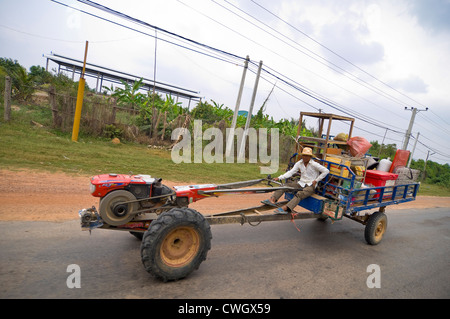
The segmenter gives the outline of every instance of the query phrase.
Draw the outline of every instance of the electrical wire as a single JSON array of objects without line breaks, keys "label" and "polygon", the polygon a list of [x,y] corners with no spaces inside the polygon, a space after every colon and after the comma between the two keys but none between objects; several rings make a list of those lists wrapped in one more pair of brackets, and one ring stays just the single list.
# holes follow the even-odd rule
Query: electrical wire
[{"label": "electrical wire", "polygon": [[[228,52],[203,44],[199,42],[182,36],[150,24],[117,11],[89,0],[76,0],[80,2],[114,15],[125,19],[134,23],[154,29],[194,44],[235,58],[244,59],[244,58]],[[373,125],[381,127],[385,129],[389,129],[395,132],[396,131],[376,123],[374,119],[371,119],[360,114],[356,114],[347,110],[342,107],[338,107],[337,104],[317,94],[297,83],[295,84],[285,80],[269,71],[262,69],[266,72],[280,80],[289,86],[318,101],[334,109],[338,110],[347,115],[354,116],[359,119]],[[128,28],[142,33],[143,32],[135,29],[95,15],[76,8],[72,8],[96,17]],[[179,2],[191,8],[180,0],[176,0]],[[153,35],[147,33],[143,33],[149,36],[154,37]],[[63,4],[55,0],[51,1],[61,4]],[[201,53],[210,56],[212,55],[209,54],[203,52]],[[199,51],[188,48],[189,49],[199,53]],[[187,48],[184,45],[180,47]],[[256,62],[249,61],[254,64]],[[167,42],[174,43],[166,40]]]},{"label": "electrical wire", "polygon": [[253,0],[251,0],[253,3],[265,11],[284,23],[309,39],[320,46],[341,59],[359,70],[377,81],[401,95],[416,103],[421,106],[426,107],[421,103],[413,99],[402,92],[396,89],[390,85],[379,79],[358,66],[353,63],[334,51],[318,41],[313,38],[307,34],[283,19],[260,4]]},{"label": "electrical wire", "polygon": [[[292,39],[281,33],[259,19],[248,13],[226,0],[224,1],[241,12],[250,17],[279,35],[293,43],[299,47],[295,47],[291,44],[281,39],[277,36],[271,33],[226,7],[213,0],[211,1],[261,30],[294,49],[330,69],[346,77],[352,81],[396,103],[404,105],[404,103],[392,96],[387,94],[378,88],[363,80],[342,68],[331,61],[326,59],[320,55],[316,53]],[[350,91],[323,77],[312,71],[302,67],[304,69],[326,81],[345,90],[351,94],[363,99],[372,104],[400,117],[399,115],[384,107],[373,102],[363,98],[352,91]],[[295,62],[289,61],[292,63],[296,64]],[[308,51],[309,53],[305,52],[304,50]],[[277,55],[281,57],[278,53]]]},{"label": "electrical wire", "polygon": [[[185,44],[181,44],[160,37],[157,39],[184,49],[228,63],[237,64],[236,61],[242,62],[246,58],[213,47],[152,25],[138,19],[133,18],[118,11],[116,11],[88,0],[77,0],[80,2],[91,6],[103,11],[125,19],[130,22],[158,31],[173,39],[177,39]],[[313,99],[331,108],[340,112],[354,117],[367,123],[394,133],[401,134],[405,132],[396,130],[381,124],[376,120],[338,104],[326,98],[284,75],[266,66],[262,70],[266,75],[277,80],[284,85]],[[148,33],[83,10],[62,3],[55,0],[51,1],[105,21],[154,38],[156,37]],[[276,88],[317,110],[320,109],[311,104],[277,85]],[[432,150],[443,157],[448,155],[437,151],[418,141],[418,143]],[[256,66],[256,62],[250,61],[249,65]],[[357,128],[373,134],[375,133],[359,128]],[[266,77],[262,75],[263,79],[269,81]],[[251,72],[255,73],[250,67]],[[195,46],[195,49],[189,46]]]},{"label": "electrical wire", "polygon": [[386,126],[381,123],[376,123],[376,120],[369,118],[371,117],[364,116],[355,111],[351,111],[345,108],[330,100],[323,97],[301,85],[290,79],[280,74],[276,75],[274,71],[270,71],[263,67],[262,70],[263,71],[275,78],[281,82],[297,90],[319,102],[341,112],[342,113],[354,117],[367,123],[385,129],[395,132],[399,133],[400,131],[391,128]]},{"label": "electrical wire", "polygon": [[180,35],[175,33],[150,24],[139,19],[132,17],[121,12],[117,11],[105,6],[89,0],[76,0],[79,2],[90,6],[124,19],[132,22],[158,31],[179,38],[183,40],[201,47],[207,48],[208,49],[240,60],[245,61],[245,58],[229,52],[207,45],[186,37]]},{"label": "electrical wire", "polygon": [[[111,20],[92,13],[86,11],[66,4],[55,0],[49,0],[53,2],[72,9],[88,15],[110,23],[142,34],[150,37],[155,39],[155,36],[149,33],[131,27]],[[168,43],[187,50],[222,61],[227,63],[236,64],[236,63],[212,54],[210,53],[203,52],[198,49],[194,49],[187,46],[164,39],[159,36],[158,40]]]},{"label": "electrical wire", "polygon": [[[408,96],[397,90],[391,86],[375,77],[351,62],[346,59],[332,50],[310,37],[306,34],[300,30],[297,30],[312,40],[337,56],[358,69],[376,80],[391,89],[409,99],[421,105],[424,105],[412,99]],[[223,0],[227,3],[236,9],[257,21],[266,27],[310,52],[316,56],[324,60],[333,65],[346,72],[345,70],[341,68],[329,61],[316,54],[312,51],[305,47],[299,44],[290,38],[279,32],[260,20],[249,14],[243,10],[226,0]],[[261,30],[269,34],[277,39],[293,48],[293,46],[271,33],[258,26],[254,23],[245,18],[214,0],[210,0],[213,2],[223,8],[232,13]],[[317,59],[299,49],[296,49],[300,52],[317,61]],[[401,101],[389,94],[391,100],[399,102],[403,104]],[[294,28],[296,28],[282,19],[277,16],[277,17]],[[440,127],[447,133],[448,133],[447,129]],[[395,131],[395,133],[403,134],[403,132]],[[363,130],[372,134],[377,135],[375,133]],[[440,126],[430,119],[426,119]],[[374,123],[371,124],[381,127]],[[385,94],[380,94],[385,97]],[[422,125],[418,123],[419,126],[423,126]],[[252,1],[256,4],[258,3]],[[336,71],[333,67],[332,69]],[[398,140],[393,140],[398,142]],[[395,113],[397,116],[400,116]]]},{"label": "electrical wire", "polygon": [[[376,124],[374,119],[370,119],[362,114],[358,114],[358,112],[346,110],[342,105],[340,108],[336,108],[336,103],[329,100],[322,96],[318,99],[323,103],[348,115],[353,115],[357,114],[356,117],[363,120],[367,122],[379,126],[383,124]],[[292,84],[292,79],[290,79],[291,84],[284,81],[287,85],[292,87],[317,100],[320,95],[306,88],[300,84],[296,82],[296,86]],[[266,49],[274,53],[278,56],[287,59],[288,61],[290,60],[282,56],[270,49],[258,43],[236,31],[226,26],[224,26],[228,29],[253,42]],[[266,31],[256,25],[248,20],[244,18],[213,0],[211,1],[241,18],[262,30],[266,32]],[[199,13],[205,16],[206,15],[191,7],[179,0],[177,1]],[[206,17],[223,26],[225,25],[208,16]],[[274,71],[272,68],[272,73],[270,72],[273,76]],[[261,21],[255,18],[253,18],[261,23]],[[291,61],[291,63],[296,64],[295,62]],[[314,93],[315,97],[310,94]],[[334,70],[342,74],[344,73]],[[284,41],[283,42],[289,45],[289,44]],[[242,9],[241,11],[245,13]],[[378,91],[374,93],[379,93]],[[383,125],[382,127],[386,129]],[[252,16],[246,13],[247,15]],[[273,34],[269,33],[270,34],[273,36]],[[225,0],[227,3],[229,2]],[[326,61],[330,63],[330,61]],[[268,70],[262,69],[266,71]],[[280,77],[277,79],[281,79]],[[304,53],[303,51],[300,52]],[[256,62],[251,62],[254,63]],[[401,128],[396,128],[399,129]]]}]

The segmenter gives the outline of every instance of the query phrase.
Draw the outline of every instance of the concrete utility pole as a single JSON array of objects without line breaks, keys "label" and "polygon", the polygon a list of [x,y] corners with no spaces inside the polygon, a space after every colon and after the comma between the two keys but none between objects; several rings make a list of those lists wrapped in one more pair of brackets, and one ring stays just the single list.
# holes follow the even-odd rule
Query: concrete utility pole
[{"label": "concrete utility pole", "polygon": [[419,138],[420,132],[419,133],[418,131],[417,136],[415,140],[412,152],[411,152],[407,166],[407,168],[409,168],[412,160],[413,155],[415,151],[416,145]]},{"label": "concrete utility pole", "polygon": [[229,157],[231,152],[231,148],[233,144],[234,140],[234,133],[236,125],[238,113],[239,111],[244,84],[245,82],[246,72],[248,68],[249,56],[247,55],[245,62],[241,80],[239,91],[237,99],[231,127],[228,138],[227,137],[226,153],[226,157]]},{"label": "concrete utility pole", "polygon": [[428,109],[428,107],[427,106],[425,110],[420,110],[414,107],[408,108],[409,107],[405,107],[405,110],[412,110],[412,113],[408,129],[406,133],[404,142],[402,150],[407,150],[408,145],[412,130],[416,114],[421,111],[427,111]]},{"label": "concrete utility pole", "polygon": [[425,161],[424,166],[422,178],[422,181],[424,181],[426,176],[426,168],[429,157],[430,156],[436,153],[432,152],[434,153],[430,154],[430,150],[428,150],[427,156]]},{"label": "concrete utility pole", "polygon": [[248,111],[246,123],[242,140],[240,147],[238,158],[243,158],[244,156],[245,151],[246,137],[247,137],[253,110],[255,100],[258,87],[259,80],[262,67],[264,61],[260,61],[258,69],[254,86],[254,88],[250,105],[249,111]]}]

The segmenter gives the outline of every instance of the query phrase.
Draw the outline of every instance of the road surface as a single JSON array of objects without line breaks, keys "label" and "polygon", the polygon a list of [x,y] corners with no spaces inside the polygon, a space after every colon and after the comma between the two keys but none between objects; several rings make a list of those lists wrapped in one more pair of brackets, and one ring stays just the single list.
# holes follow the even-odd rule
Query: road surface
[{"label": "road surface", "polygon": [[[364,240],[364,226],[347,219],[335,223],[312,220],[297,220],[298,231],[290,221],[265,222],[256,227],[248,225],[222,225],[212,226],[213,237],[211,250],[199,269],[183,280],[164,283],[150,276],[145,270],[140,259],[140,242],[127,232],[96,230],[91,233],[81,231],[77,220],[55,222],[41,221],[0,221],[0,298],[195,298],[239,298],[273,299],[322,298],[450,298],[450,286],[449,260],[450,252],[450,208],[412,209],[399,209],[390,211],[387,207],[388,227],[382,242],[376,246],[368,246]],[[78,274],[80,288],[67,288],[77,281],[71,275]],[[79,272],[75,271],[70,265],[77,265]]]}]

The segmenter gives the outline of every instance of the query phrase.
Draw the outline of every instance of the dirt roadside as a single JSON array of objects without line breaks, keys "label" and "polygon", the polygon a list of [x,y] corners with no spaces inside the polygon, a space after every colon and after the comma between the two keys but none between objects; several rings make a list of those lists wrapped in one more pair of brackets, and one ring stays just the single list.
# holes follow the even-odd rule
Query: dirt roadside
[{"label": "dirt roadside", "polygon": [[[98,199],[89,194],[89,178],[85,176],[75,176],[62,173],[49,173],[33,171],[18,171],[0,170],[0,221],[46,221],[57,222],[78,219],[78,210],[94,205],[98,208]],[[267,198],[268,194],[259,194],[255,195],[229,195],[217,198],[205,199],[189,206],[204,214],[208,214],[259,205],[261,200]],[[416,209],[438,207],[450,207],[450,197],[418,196],[415,201],[398,205],[391,205],[388,210],[407,209]],[[163,180],[164,184],[170,187],[177,185],[189,185],[189,183],[177,183]]]}]

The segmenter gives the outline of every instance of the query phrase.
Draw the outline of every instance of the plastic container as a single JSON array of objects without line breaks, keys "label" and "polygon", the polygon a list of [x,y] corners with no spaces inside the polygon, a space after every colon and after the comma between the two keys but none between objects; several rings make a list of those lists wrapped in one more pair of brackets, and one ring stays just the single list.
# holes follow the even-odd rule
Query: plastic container
[{"label": "plastic container", "polygon": [[391,172],[395,173],[394,169],[395,170],[398,167],[402,167],[406,166],[409,158],[410,152],[411,151],[403,150],[397,150],[395,155],[391,166],[389,172]]},{"label": "plastic container", "polygon": [[[330,173],[333,174],[346,178],[348,177],[349,173],[348,169],[343,167],[339,167],[338,165],[330,165]],[[344,165],[348,167],[350,167],[351,163],[351,161],[336,157],[330,156],[326,156],[326,160],[334,163]]]},{"label": "plastic container", "polygon": [[[394,186],[395,185],[395,181],[398,177],[398,174],[391,173],[378,170],[366,170],[365,184],[370,184],[374,186],[375,187],[390,186]],[[377,194],[373,197],[375,198],[379,198],[379,196],[380,190],[377,190]]]},{"label": "plastic container", "polygon": [[378,171],[389,172],[390,168],[391,168],[392,162],[388,159],[382,159],[379,163],[377,169]]}]

